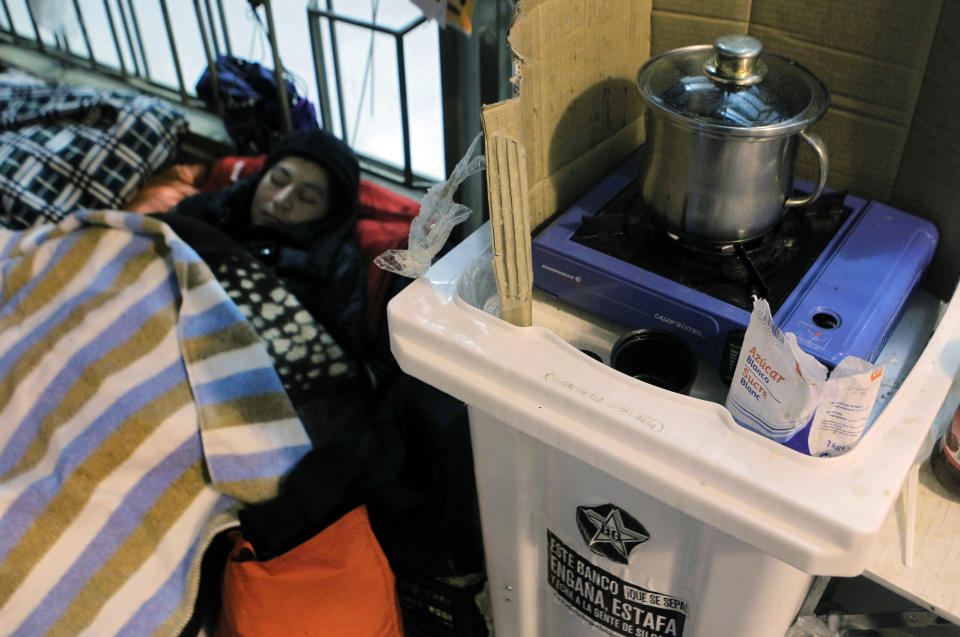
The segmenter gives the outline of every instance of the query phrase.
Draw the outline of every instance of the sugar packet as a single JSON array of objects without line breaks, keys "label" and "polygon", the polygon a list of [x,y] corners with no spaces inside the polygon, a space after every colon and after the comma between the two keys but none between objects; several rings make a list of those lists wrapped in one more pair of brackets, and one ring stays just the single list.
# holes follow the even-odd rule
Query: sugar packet
[{"label": "sugar packet", "polygon": [[821,401],[810,423],[785,443],[790,447],[813,456],[824,457],[843,455],[852,449],[861,438],[869,423],[869,419],[880,390],[884,369],[882,365],[874,365],[862,359],[850,356],[842,359],[830,374],[825,384]]},{"label": "sugar packet", "polygon": [[863,434],[880,388],[883,367],[852,356],[845,357],[831,374],[823,364],[800,348],[794,334],[782,332],[775,324],[767,300],[755,298],[753,309],[725,405],[738,424],[805,454],[820,456],[842,455],[851,449]]}]

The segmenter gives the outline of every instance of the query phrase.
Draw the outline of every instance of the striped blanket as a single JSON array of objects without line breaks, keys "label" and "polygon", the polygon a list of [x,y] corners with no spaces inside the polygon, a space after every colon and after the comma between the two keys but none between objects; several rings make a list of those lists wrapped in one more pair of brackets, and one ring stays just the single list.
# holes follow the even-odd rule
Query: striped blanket
[{"label": "striped blanket", "polygon": [[121,212],[79,212],[59,222],[22,231],[0,230],[0,635],[175,635],[188,621],[197,592],[201,553],[216,532],[234,523],[242,503],[261,501],[276,494],[280,478],[309,450],[309,441],[258,338],[194,251],[156,219]]}]

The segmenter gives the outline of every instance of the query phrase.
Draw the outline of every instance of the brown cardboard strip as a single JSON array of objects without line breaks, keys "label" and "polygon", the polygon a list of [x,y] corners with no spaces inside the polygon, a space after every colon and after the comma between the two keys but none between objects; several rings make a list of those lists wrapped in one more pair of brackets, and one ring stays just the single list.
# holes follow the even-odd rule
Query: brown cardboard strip
[{"label": "brown cardboard strip", "polygon": [[502,318],[517,326],[532,326],[532,287],[533,283],[527,178],[525,149],[517,140],[501,136],[486,141],[487,165],[499,178],[494,188],[489,191],[493,256],[493,268],[501,302]]}]

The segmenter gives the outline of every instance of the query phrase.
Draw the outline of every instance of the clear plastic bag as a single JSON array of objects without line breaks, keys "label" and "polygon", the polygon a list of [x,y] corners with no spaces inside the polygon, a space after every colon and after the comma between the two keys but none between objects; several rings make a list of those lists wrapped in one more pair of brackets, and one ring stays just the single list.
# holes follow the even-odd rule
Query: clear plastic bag
[{"label": "clear plastic bag", "polygon": [[457,282],[457,295],[466,302],[472,306],[500,319],[501,317],[500,299],[492,264],[492,250],[486,250],[467,264]]},{"label": "clear plastic bag", "polygon": [[840,637],[841,633],[838,629],[838,618],[834,616],[828,618],[828,622],[824,623],[821,619],[811,615],[798,617],[796,621],[788,630],[785,637]]},{"label": "clear plastic bag", "polygon": [[39,27],[47,29],[55,33],[70,36],[80,35],[74,23],[67,18],[74,12],[68,0],[28,0],[30,12]]},{"label": "clear plastic bag", "polygon": [[455,226],[468,218],[472,212],[469,207],[453,202],[453,197],[462,182],[472,175],[484,170],[486,166],[485,155],[477,155],[482,137],[481,132],[472,142],[463,158],[459,161],[446,181],[436,184],[429,189],[422,200],[420,212],[411,224],[407,250],[389,250],[374,259],[374,263],[380,268],[406,277],[415,278],[424,274],[429,267],[433,258],[441,249]]}]

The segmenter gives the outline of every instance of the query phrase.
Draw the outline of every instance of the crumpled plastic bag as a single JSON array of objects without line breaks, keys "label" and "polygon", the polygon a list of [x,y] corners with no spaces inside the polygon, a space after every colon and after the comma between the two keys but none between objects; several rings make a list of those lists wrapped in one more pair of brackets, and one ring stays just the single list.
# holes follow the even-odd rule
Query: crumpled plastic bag
[{"label": "crumpled plastic bag", "polygon": [[794,334],[784,333],[775,325],[767,301],[755,297],[753,309],[725,406],[740,425],[807,455],[826,457],[843,455],[853,448],[866,430],[882,381],[884,366],[851,356],[844,357],[829,375],[827,368],[812,356],[800,349]]},{"label": "crumpled plastic bag", "polygon": [[459,297],[472,306],[498,318],[502,318],[501,313],[500,298],[492,263],[492,249],[487,249],[472,259],[462,271],[457,280],[456,289]]},{"label": "crumpled plastic bag", "polygon": [[485,156],[476,154],[483,136],[480,132],[471,143],[465,155],[457,164],[446,181],[436,184],[429,189],[422,200],[419,215],[412,221],[409,233],[408,248],[404,250],[394,249],[386,251],[374,259],[374,264],[383,269],[406,277],[415,278],[424,274],[431,264],[433,257],[441,250],[454,226],[466,220],[472,212],[469,207],[453,202],[453,196],[463,181],[486,168]]},{"label": "crumpled plastic bag", "polygon": [[828,617],[828,623],[825,623],[815,616],[809,615],[805,615],[797,618],[795,622],[788,630],[784,637],[839,637],[841,634],[838,629],[838,625],[837,617]]},{"label": "crumpled plastic bag", "polygon": [[80,34],[75,21],[68,19],[74,13],[69,0],[28,0],[29,9],[38,26],[49,30],[55,33],[75,37]]}]

